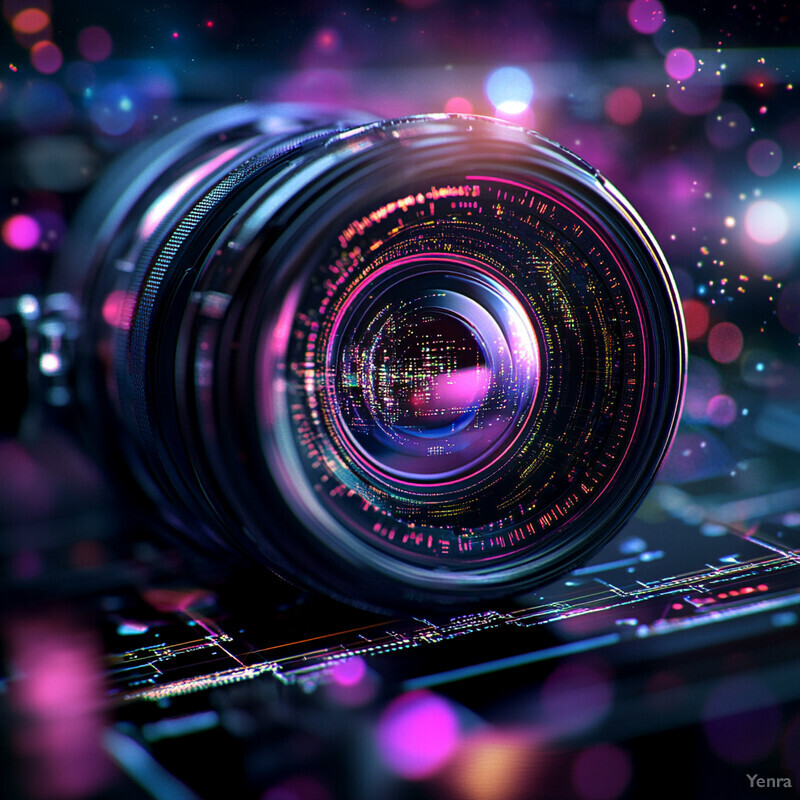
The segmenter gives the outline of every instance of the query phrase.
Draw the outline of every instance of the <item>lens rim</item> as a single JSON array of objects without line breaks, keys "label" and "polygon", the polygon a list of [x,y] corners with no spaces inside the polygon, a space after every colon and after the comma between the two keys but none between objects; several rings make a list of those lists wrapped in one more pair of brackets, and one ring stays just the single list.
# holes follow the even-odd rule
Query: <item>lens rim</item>
[{"label": "lens rim", "polygon": [[[304,522],[345,565],[346,581],[339,583],[339,591],[347,593],[346,585],[351,582],[381,584],[367,575],[389,577],[406,587],[405,598],[465,601],[511,593],[546,582],[586,558],[619,530],[646,493],[666,452],[676,426],[682,397],[685,347],[677,294],[662,253],[636,213],[609,184],[580,160],[538,136],[495,121],[449,116],[392,122],[342,137],[361,158],[348,160],[350,175],[376,169],[376,155],[397,152],[391,146],[393,132],[401,130],[403,145],[426,139],[426,155],[435,162],[441,154],[428,140],[433,137],[439,150],[453,144],[453,139],[475,132],[475,146],[506,144],[538,180],[550,182],[560,194],[572,197],[575,207],[594,220],[618,227],[608,238],[618,253],[642,272],[643,285],[657,307],[654,319],[645,320],[650,329],[659,328],[664,350],[670,350],[669,356],[652,353],[653,382],[664,390],[653,393],[652,452],[645,458],[638,457],[636,472],[648,476],[623,492],[606,508],[601,520],[562,536],[558,543],[511,564],[441,570],[441,565],[420,567],[401,563],[351,541],[352,535],[340,529],[324,530],[330,521],[308,510],[319,506],[312,492],[280,479],[280,474],[299,475],[302,467],[292,454],[291,435],[278,420],[291,418],[291,410],[282,404],[280,389],[267,404],[270,408],[264,419],[272,421],[258,432],[270,450],[281,453],[282,466],[270,470],[272,478]],[[313,259],[307,249],[290,247],[270,259],[270,298],[280,291],[296,297],[297,272]],[[293,314],[284,307],[277,317],[266,302],[260,311],[270,319],[264,329],[289,332],[288,318]],[[254,375],[264,368],[259,365],[263,359],[275,366],[283,356],[273,334],[256,359]],[[306,196],[303,206],[314,209],[297,224],[315,241],[319,231],[310,222],[321,206]],[[495,147],[494,158],[507,165],[508,149]],[[318,197],[326,195],[322,187],[314,188]],[[497,167],[498,161],[484,155],[485,160]],[[261,392],[258,382],[250,387]],[[436,127],[446,121],[445,131]],[[365,158],[371,148],[373,159]]]}]

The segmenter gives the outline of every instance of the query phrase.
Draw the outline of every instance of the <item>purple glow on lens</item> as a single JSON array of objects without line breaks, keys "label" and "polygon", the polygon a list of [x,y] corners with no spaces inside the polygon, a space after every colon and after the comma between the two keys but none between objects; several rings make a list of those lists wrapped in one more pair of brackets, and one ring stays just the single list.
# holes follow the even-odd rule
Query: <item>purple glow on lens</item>
[{"label": "purple glow on lens", "polygon": [[112,40],[110,35],[104,28],[97,26],[91,26],[82,30],[78,36],[78,49],[84,59],[91,62],[100,62],[105,60],[111,55],[112,49]]},{"label": "purple glow on lens", "polygon": [[7,219],[2,225],[2,239],[10,247],[17,250],[29,250],[36,246],[40,240],[41,232],[39,224],[33,217],[23,214],[18,214]]},{"label": "purple glow on lens", "polygon": [[673,48],[667,55],[664,63],[667,73],[676,80],[686,80],[694,74],[696,67],[696,61],[692,53],[684,48]]},{"label": "purple glow on lens", "polygon": [[632,763],[629,754],[621,748],[612,744],[600,744],[589,748],[580,753],[573,765],[572,774],[573,785],[582,800],[612,800],[621,796],[629,785],[632,775]]},{"label": "purple glow on lens", "polygon": [[166,216],[187,193],[201,181],[234,157],[243,148],[239,147],[233,147],[225,150],[194,169],[166,190],[150,207],[143,218],[140,226],[139,235],[144,238],[151,236],[158,226]]},{"label": "purple glow on lens", "polygon": [[[339,361],[336,371],[342,378],[328,389],[332,423],[350,458],[370,472],[413,486],[429,480],[443,486],[452,481],[468,479],[478,470],[493,466],[515,442],[519,434],[519,420],[530,418],[539,386],[539,348],[526,310],[502,278],[484,265],[440,254],[401,258],[383,265],[351,292],[338,310],[331,330],[328,360]],[[423,280],[431,284],[422,290]]]},{"label": "purple glow on lens", "polygon": [[410,779],[420,779],[430,776],[440,769],[455,751],[459,738],[459,728],[455,710],[444,698],[425,691],[408,693],[396,699],[385,709],[378,723],[377,739],[380,755],[387,767],[400,776]]},{"label": "purple glow on lens", "polygon": [[425,385],[410,395],[409,404],[417,416],[421,417],[435,415],[441,417],[445,409],[460,409],[476,407],[484,403],[491,385],[491,376],[488,370],[482,367],[455,370],[448,374],[427,375]]},{"label": "purple glow on lens", "polygon": [[633,0],[628,7],[627,13],[629,22],[632,28],[639,33],[644,34],[652,34],[659,30],[665,21],[665,15],[663,5],[657,0]]},{"label": "purple glow on lens", "polygon": [[716,427],[728,427],[734,422],[737,416],[737,405],[735,400],[727,394],[719,394],[710,399],[707,409],[707,416],[710,423]]}]

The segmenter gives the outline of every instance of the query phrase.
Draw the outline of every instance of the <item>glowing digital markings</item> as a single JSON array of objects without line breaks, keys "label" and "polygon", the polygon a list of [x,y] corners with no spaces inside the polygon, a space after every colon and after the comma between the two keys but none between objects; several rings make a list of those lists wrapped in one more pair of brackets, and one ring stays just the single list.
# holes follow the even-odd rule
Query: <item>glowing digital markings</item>
[{"label": "glowing digital markings", "polygon": [[[364,513],[377,513],[396,520],[387,534],[387,526],[370,524],[370,535],[408,547],[422,548],[440,556],[456,544],[453,553],[479,553],[482,560],[514,548],[512,543],[529,540],[538,523],[541,532],[581,513],[585,497],[601,495],[616,474],[632,424],[635,431],[642,405],[631,401],[642,381],[641,336],[636,333],[638,301],[625,272],[621,283],[611,271],[610,253],[594,229],[582,219],[576,222],[574,209],[565,213],[560,202],[529,187],[483,176],[467,176],[466,182],[405,195],[406,212],[413,207],[414,222],[401,217],[390,230],[385,230],[400,201],[389,202],[349,223],[338,238],[343,252],[331,260],[331,273],[341,278],[346,262],[349,286],[356,287],[368,273],[370,261],[377,257],[382,264],[400,255],[407,257],[414,235],[449,253],[479,249],[488,264],[502,272],[524,266],[526,278],[515,276],[514,281],[541,280],[551,288],[528,297],[545,354],[566,346],[565,332],[579,330],[577,311],[567,300],[567,292],[578,291],[582,307],[598,322],[595,333],[600,346],[597,368],[610,392],[622,392],[620,403],[610,393],[594,413],[589,410],[603,395],[598,384],[585,410],[577,402],[568,407],[567,426],[589,425],[572,450],[568,481],[577,481],[575,488],[554,496],[551,506],[536,499],[536,492],[528,486],[526,501],[492,503],[498,518],[475,524],[481,496],[502,486],[502,476],[495,476],[484,486],[465,487],[458,500],[448,499],[445,484],[431,493],[420,488],[368,487],[352,479],[353,464],[343,463],[324,430],[337,430],[336,413],[312,414],[301,429],[315,469],[323,463],[337,484],[328,488],[328,496],[352,505],[348,515],[355,513],[353,502]],[[532,435],[519,446],[519,473],[545,491],[564,480],[559,452],[564,446],[560,436],[547,432],[548,408],[556,402],[567,374],[559,362],[551,364],[542,392],[542,410],[531,422]],[[489,193],[512,225],[532,232],[531,245],[549,252],[549,258],[509,255],[521,240],[492,224],[476,201],[467,199]],[[325,290],[314,316],[322,339],[331,334],[331,315],[342,310],[336,298],[340,280],[321,280]],[[306,337],[305,362],[315,367],[306,370],[306,397],[311,399],[314,382],[325,382],[320,368],[318,338]],[[613,423],[605,440],[606,458],[592,456],[598,444],[593,432],[607,416]],[[538,322],[543,297],[550,298],[547,308],[562,322],[563,329]],[[623,384],[615,377],[622,348],[631,374]],[[367,378],[355,372],[341,385],[357,391]],[[450,213],[436,217],[437,203],[450,198]],[[613,294],[616,309],[607,320],[604,309]],[[473,521],[458,532],[458,518],[466,514]],[[437,442],[428,451],[441,454],[447,445]],[[537,216],[518,214],[521,208],[536,209]],[[569,345],[587,354],[581,339]],[[615,405],[620,409],[617,420],[607,415]],[[405,522],[404,507],[411,509],[413,522]],[[479,220],[466,218],[474,210],[483,215]],[[415,525],[432,533],[410,533]],[[561,217],[572,216],[565,231]],[[536,473],[549,463],[547,476]],[[396,532],[407,526],[407,533],[395,537]],[[504,507],[515,512],[503,517]],[[312,399],[306,405],[319,410]],[[379,240],[382,247],[370,247]],[[522,511],[522,521],[514,519]]]}]

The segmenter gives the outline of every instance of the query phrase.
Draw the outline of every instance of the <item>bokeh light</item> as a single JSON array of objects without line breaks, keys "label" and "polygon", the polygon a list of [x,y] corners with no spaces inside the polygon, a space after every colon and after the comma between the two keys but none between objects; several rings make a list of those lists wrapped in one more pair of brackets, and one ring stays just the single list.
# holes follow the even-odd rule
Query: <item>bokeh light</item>
[{"label": "bokeh light", "polygon": [[691,369],[688,374],[686,393],[684,403],[684,415],[688,420],[697,421],[705,421],[708,404],[713,397],[721,392],[721,381],[716,367],[706,360],[696,356],[691,359]]},{"label": "bokeh light", "polygon": [[604,107],[607,116],[614,122],[621,125],[629,125],[633,123],[640,117],[642,110],[642,101],[637,91],[630,87],[618,87],[610,92],[606,97]]},{"label": "bokeh light", "polygon": [[696,67],[696,60],[690,51],[684,48],[675,48],[670,50],[666,57],[664,63],[667,73],[676,80],[685,80],[689,78],[694,74]]},{"label": "bokeh light", "polygon": [[734,361],[741,355],[743,344],[743,335],[740,329],[736,324],[729,322],[720,322],[712,327],[708,335],[707,344],[710,356],[718,363],[728,364]]},{"label": "bokeh light", "polygon": [[17,214],[6,219],[2,227],[2,238],[6,245],[17,250],[30,250],[38,244],[41,236],[41,230],[37,221],[31,216],[24,214]]},{"label": "bokeh light", "polygon": [[444,108],[447,113],[469,114],[473,113],[473,104],[467,99],[460,96],[453,96],[448,99]]},{"label": "bokeh light", "polygon": [[12,27],[16,32],[26,34],[34,34],[44,30],[50,23],[50,19],[48,14],[40,8],[26,8],[15,15],[12,21]]},{"label": "bokeh light", "polygon": [[332,54],[338,51],[341,45],[341,37],[338,31],[332,28],[326,27],[317,31],[314,36],[314,47],[318,52],[326,54]]},{"label": "bokeh light", "polygon": [[21,12],[30,8],[34,8],[42,11],[49,16],[52,12],[52,5],[50,0],[3,0],[2,7],[3,15],[10,23]]},{"label": "bokeh light", "polygon": [[105,60],[111,55],[113,47],[111,36],[104,28],[97,26],[91,26],[84,29],[79,33],[77,43],[79,52],[84,59],[91,62],[100,62]]},{"label": "bokeh light", "polygon": [[756,243],[768,245],[775,244],[785,237],[789,229],[789,218],[783,206],[773,200],[761,199],[750,204],[745,215],[745,228],[749,237]]},{"label": "bokeh light", "polygon": [[442,796],[452,800],[525,800],[532,797],[545,755],[538,747],[532,731],[524,728],[509,728],[493,729],[484,727],[468,737],[461,743],[453,757],[446,766],[441,782],[445,791]]},{"label": "bokeh light", "polygon": [[558,734],[571,734],[588,730],[596,725],[610,710],[613,699],[613,690],[607,664],[598,660],[564,661],[549,675],[542,686],[540,697],[541,706],[547,728]]},{"label": "bokeh light", "polygon": [[761,177],[766,177],[772,175],[779,170],[782,162],[782,158],[783,154],[780,146],[777,142],[767,139],[759,139],[751,144],[747,152],[747,162],[749,167],[753,173]]},{"label": "bokeh light", "polygon": [[61,67],[63,63],[63,56],[59,47],[51,41],[42,41],[37,43],[32,47],[30,55],[31,62],[35,69],[41,73],[48,75],[56,73]]},{"label": "bokeh light", "polygon": [[598,744],[587,749],[580,753],[573,764],[572,775],[572,783],[579,796],[584,800],[613,800],[623,794],[631,781],[632,773],[632,765],[630,755],[616,744]]},{"label": "bokeh light", "polygon": [[788,364],[777,356],[774,352],[764,349],[747,350],[742,357],[740,368],[742,381],[748,386],[761,390],[778,390],[787,385],[800,380],[800,375],[797,375],[794,366]]},{"label": "bokeh light", "polygon": [[331,668],[331,678],[338,684],[342,686],[352,686],[357,684],[365,677],[367,670],[366,663],[362,657],[354,656],[338,662]]},{"label": "bokeh light", "polygon": [[105,322],[110,326],[119,328],[123,330],[128,330],[130,323],[130,318],[124,314],[126,308],[130,308],[135,301],[133,294],[121,289],[117,289],[110,292],[103,302],[102,309],[102,315]]},{"label": "bokeh light", "polygon": [[486,82],[485,89],[487,97],[495,108],[499,111],[511,115],[520,114],[526,110],[532,101],[534,90],[532,81],[526,72],[516,67],[503,67],[492,72]]},{"label": "bokeh light", "polygon": [[711,144],[720,149],[727,149],[735,147],[745,141],[750,134],[751,124],[750,119],[739,105],[732,103],[723,103],[706,118],[706,133]]},{"label": "bokeh light", "polygon": [[721,79],[708,80],[706,76],[696,73],[685,82],[670,84],[667,90],[667,99],[671,106],[685,115],[696,115],[707,114],[718,106],[721,100],[723,92]]},{"label": "bokeh light", "polygon": [[352,656],[336,662],[331,668],[330,673],[331,681],[326,686],[327,697],[336,705],[347,707],[354,707],[361,706],[375,698],[378,684],[368,670],[366,661],[361,656]]},{"label": "bokeh light", "polygon": [[98,91],[89,107],[89,117],[102,132],[112,136],[119,136],[130,130],[136,122],[137,112],[131,88],[122,84],[111,84]]},{"label": "bokeh light", "polygon": [[401,696],[390,703],[383,713],[378,723],[377,740],[380,756],[387,767],[400,776],[410,779],[421,779],[432,775],[442,767],[455,751],[459,737],[459,726],[455,710],[447,700],[430,692],[418,691]]},{"label": "bokeh light", "polygon": [[735,420],[737,416],[737,405],[735,400],[730,396],[726,394],[721,394],[713,396],[708,404],[707,411],[707,417],[709,422],[716,427],[724,428],[730,426]]},{"label": "bokeh light", "polygon": [[39,359],[39,366],[42,373],[46,375],[53,375],[61,371],[63,365],[60,357],[54,353],[43,353]]},{"label": "bokeh light", "polygon": [[766,757],[777,746],[780,727],[780,710],[772,693],[763,682],[747,677],[732,677],[722,681],[713,688],[704,706],[705,729],[710,747],[724,761],[737,764],[750,764]]},{"label": "bokeh light", "polygon": [[703,302],[693,299],[682,300],[682,305],[686,327],[687,337],[690,341],[694,341],[703,337],[708,329],[709,323],[709,311],[707,307]]},{"label": "bokeh light", "polygon": [[632,28],[639,33],[644,34],[653,34],[664,24],[665,18],[664,8],[658,0],[634,0],[629,5],[627,11],[628,20]]}]

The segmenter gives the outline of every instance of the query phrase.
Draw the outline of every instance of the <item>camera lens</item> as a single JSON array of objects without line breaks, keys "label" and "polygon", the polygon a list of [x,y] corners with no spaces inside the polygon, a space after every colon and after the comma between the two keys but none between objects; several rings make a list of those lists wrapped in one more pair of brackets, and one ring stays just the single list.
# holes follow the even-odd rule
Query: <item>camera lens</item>
[{"label": "camera lens", "polygon": [[117,451],[156,499],[165,517],[188,536],[262,562],[281,574],[355,603],[386,609],[478,602],[523,591],[571,570],[619,530],[644,496],[674,435],[682,397],[685,361],[683,325],[669,270],[650,233],[620,194],[584,162],[541,136],[492,119],[436,114],[386,122],[329,118],[299,108],[254,107],[223,110],[201,118],[138,151],[96,188],[62,268],[61,281],[80,296],[86,319],[79,348],[78,387],[98,430],[119,430]]}]

